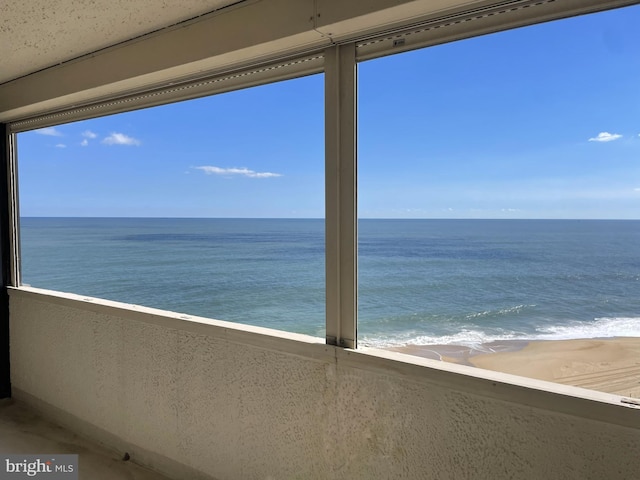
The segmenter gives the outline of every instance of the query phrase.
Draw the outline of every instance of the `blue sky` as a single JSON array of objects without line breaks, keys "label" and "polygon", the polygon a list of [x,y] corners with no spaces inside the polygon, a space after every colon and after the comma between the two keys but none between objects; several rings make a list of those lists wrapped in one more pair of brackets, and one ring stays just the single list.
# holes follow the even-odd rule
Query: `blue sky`
[{"label": "blue sky", "polygon": [[[368,61],[359,65],[359,212],[362,218],[640,218],[640,30],[640,7],[634,7],[538,25]],[[324,158],[323,75],[317,75],[176,104],[18,134],[21,215],[27,216],[282,217],[324,217]]]}]

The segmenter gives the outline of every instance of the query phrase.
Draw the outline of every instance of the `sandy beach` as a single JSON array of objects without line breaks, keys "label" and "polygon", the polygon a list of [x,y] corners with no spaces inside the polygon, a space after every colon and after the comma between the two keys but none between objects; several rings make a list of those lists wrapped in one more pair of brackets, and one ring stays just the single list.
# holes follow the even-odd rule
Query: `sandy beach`
[{"label": "sandy beach", "polygon": [[575,386],[630,397],[640,398],[640,338],[619,337],[607,339],[586,339],[543,341],[506,341],[484,344],[476,348],[451,345],[410,346],[394,348],[390,350],[413,355],[461,364]]}]

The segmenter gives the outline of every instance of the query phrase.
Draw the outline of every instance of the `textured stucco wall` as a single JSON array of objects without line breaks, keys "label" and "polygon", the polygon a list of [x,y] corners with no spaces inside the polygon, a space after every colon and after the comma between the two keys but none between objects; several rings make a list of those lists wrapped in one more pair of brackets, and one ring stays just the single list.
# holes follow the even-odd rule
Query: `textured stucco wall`
[{"label": "textured stucco wall", "polygon": [[488,379],[464,377],[464,370],[435,370],[427,365],[406,365],[395,358],[341,350],[293,336],[279,338],[251,331],[239,332],[225,326],[200,324],[143,310],[130,313],[123,309],[13,290],[10,297],[12,381],[16,399],[31,402],[114,447],[129,451],[134,459],[184,478],[195,478],[198,471],[218,479],[364,479],[383,478],[458,479],[573,479],[636,479],[640,470],[640,411],[621,406],[541,392]]}]

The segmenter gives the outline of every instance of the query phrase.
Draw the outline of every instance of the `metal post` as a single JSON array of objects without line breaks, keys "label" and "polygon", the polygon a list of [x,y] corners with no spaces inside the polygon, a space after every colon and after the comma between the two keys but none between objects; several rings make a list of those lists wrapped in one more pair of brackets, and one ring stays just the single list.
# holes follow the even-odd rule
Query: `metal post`
[{"label": "metal post", "polygon": [[326,216],[326,339],[328,344],[356,349],[357,335],[357,252],[356,127],[357,123],[356,96],[357,87],[356,78],[355,43],[328,48],[325,52],[325,191]]}]

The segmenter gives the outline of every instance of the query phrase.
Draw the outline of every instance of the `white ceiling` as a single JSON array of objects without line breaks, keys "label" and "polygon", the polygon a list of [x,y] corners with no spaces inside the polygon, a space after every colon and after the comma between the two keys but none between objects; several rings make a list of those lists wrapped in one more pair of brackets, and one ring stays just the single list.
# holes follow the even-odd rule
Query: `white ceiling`
[{"label": "white ceiling", "polygon": [[0,0],[0,45],[2,50],[0,65],[0,84],[8,81],[57,64],[216,10],[241,1],[234,0]]}]

